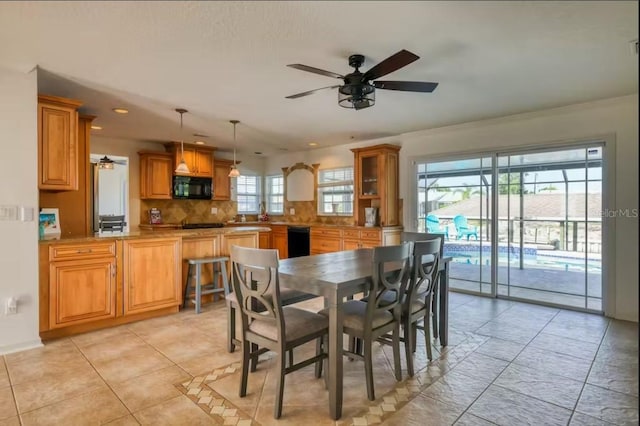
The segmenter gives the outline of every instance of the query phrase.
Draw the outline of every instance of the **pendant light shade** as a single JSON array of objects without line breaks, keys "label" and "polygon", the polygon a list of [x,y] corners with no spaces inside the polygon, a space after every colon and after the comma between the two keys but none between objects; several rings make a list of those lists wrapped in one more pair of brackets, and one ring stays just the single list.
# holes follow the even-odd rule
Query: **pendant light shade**
[{"label": "pendant light shade", "polygon": [[228,176],[231,177],[239,177],[240,173],[238,169],[237,170],[236,155],[236,125],[240,122],[237,120],[230,120],[230,121],[233,125],[234,132],[233,133],[234,148],[233,155],[233,164],[230,171]]},{"label": "pendant light shade", "polygon": [[114,168],[114,163],[116,163],[105,155],[104,157],[99,160],[98,164],[98,168],[100,169],[109,170],[113,170]]},{"label": "pendant light shade", "polygon": [[184,159],[184,143],[182,138],[183,116],[184,113],[189,112],[185,109],[179,108],[174,110],[180,114],[180,120],[181,142],[181,160],[176,169],[175,168],[175,173],[187,174],[191,173]]}]

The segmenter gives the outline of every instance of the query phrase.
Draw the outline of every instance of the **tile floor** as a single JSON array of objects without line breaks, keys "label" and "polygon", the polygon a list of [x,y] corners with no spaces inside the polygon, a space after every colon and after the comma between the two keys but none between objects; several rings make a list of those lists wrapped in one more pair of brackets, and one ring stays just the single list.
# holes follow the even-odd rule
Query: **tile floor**
[{"label": "tile floor", "polygon": [[[427,364],[424,340],[420,340],[416,356],[416,377],[396,382],[392,375],[391,348],[376,345],[375,370],[376,401],[367,401],[362,362],[345,362],[345,377],[343,418],[337,422],[329,420],[327,393],[322,379],[315,379],[312,366],[291,374],[286,377],[283,416],[278,422],[272,418],[275,384],[272,360],[267,353],[256,372],[249,375],[248,396],[238,398],[240,353],[227,354],[225,347],[226,314],[223,303],[210,304],[200,316],[191,309],[178,314],[53,341],[40,348],[0,357],[0,425],[41,424],[70,425],[99,424],[122,425],[148,424],[159,425],[302,425],[444,425],[448,424],[471,425],[565,424],[578,425],[638,424],[638,325],[591,315],[526,304],[451,293],[450,346],[444,349],[434,346],[436,359]],[[300,304],[306,309],[318,309],[322,302],[318,299]],[[313,351],[313,344],[299,350]]]}]

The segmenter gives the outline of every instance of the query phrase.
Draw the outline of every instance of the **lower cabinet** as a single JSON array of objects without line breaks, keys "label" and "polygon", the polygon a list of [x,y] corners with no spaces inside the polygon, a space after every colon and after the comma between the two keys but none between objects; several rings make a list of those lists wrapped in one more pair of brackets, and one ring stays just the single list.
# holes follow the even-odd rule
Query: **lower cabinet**
[{"label": "lower cabinet", "polygon": [[271,243],[273,248],[278,250],[280,259],[284,259],[288,258],[288,227],[285,225],[270,225],[272,232],[272,239]]},{"label": "lower cabinet", "polygon": [[181,238],[156,238],[127,240],[123,240],[123,279],[124,315],[132,314],[181,305],[181,262],[182,258],[181,247]]},{"label": "lower cabinet", "polygon": [[49,328],[54,329],[103,319],[116,318],[116,262],[115,257],[104,257],[105,258],[71,260],[55,262],[51,262],[49,266]]}]

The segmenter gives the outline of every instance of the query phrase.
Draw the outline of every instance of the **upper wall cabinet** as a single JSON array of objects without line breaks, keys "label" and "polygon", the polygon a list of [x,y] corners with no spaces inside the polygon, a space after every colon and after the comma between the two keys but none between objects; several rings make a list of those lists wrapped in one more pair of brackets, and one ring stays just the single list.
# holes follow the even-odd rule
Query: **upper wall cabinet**
[{"label": "upper wall cabinet", "polygon": [[[216,148],[199,145],[184,144],[184,159],[190,171],[188,174],[179,174],[184,176],[214,177],[213,166],[213,152]],[[177,142],[173,142],[165,145],[168,151],[173,152],[174,164],[174,170],[180,162],[182,158],[181,144]]]},{"label": "upper wall cabinet", "polygon": [[355,177],[354,187],[355,197],[355,213],[356,225],[365,226],[365,208],[376,208],[378,213],[377,224],[381,226],[393,226],[399,224],[399,184],[398,177],[399,153],[400,147],[388,144],[384,144],[363,148],[351,149],[354,153]]},{"label": "upper wall cabinet", "polygon": [[77,108],[81,105],[80,101],[51,96],[38,95],[38,188],[44,190],[56,190],[61,191],[78,189],[78,117]]},{"label": "upper wall cabinet", "polygon": [[172,199],[172,174],[173,170],[172,157],[171,153],[143,151],[139,151],[140,161],[140,199]]},{"label": "upper wall cabinet", "polygon": [[214,161],[213,196],[213,200],[223,201],[227,201],[231,199],[231,181],[228,175],[230,170],[230,166],[234,163],[230,160],[216,159]]}]

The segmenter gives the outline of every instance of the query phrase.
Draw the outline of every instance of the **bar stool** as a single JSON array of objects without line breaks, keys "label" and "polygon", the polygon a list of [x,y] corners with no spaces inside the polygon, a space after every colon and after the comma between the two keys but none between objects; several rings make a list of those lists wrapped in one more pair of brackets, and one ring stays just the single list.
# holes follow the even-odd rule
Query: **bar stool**
[{"label": "bar stool", "polygon": [[[187,306],[190,294],[195,290],[195,299],[190,299],[195,305],[196,314],[199,314],[201,310],[201,296],[209,294],[228,294],[230,290],[228,280],[226,269],[226,262],[230,259],[227,257],[213,257],[209,258],[199,258],[187,259],[188,265],[188,271],[186,285],[183,302],[183,309]],[[201,277],[202,265],[211,264],[213,267],[213,282],[204,284],[201,283]],[[220,276],[222,279],[223,285],[222,289],[217,286]]]}]

